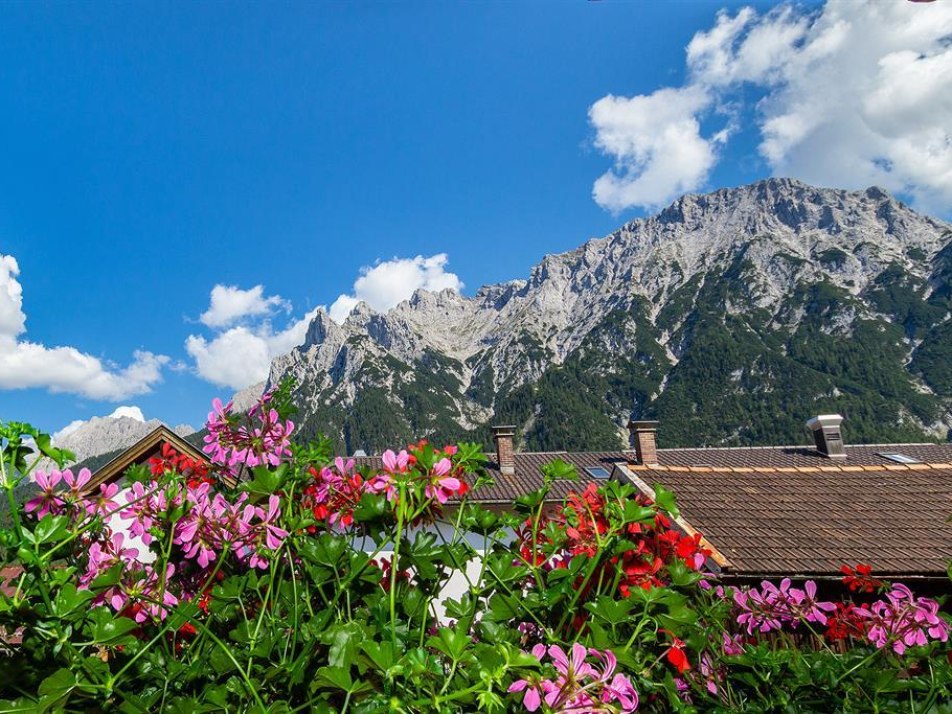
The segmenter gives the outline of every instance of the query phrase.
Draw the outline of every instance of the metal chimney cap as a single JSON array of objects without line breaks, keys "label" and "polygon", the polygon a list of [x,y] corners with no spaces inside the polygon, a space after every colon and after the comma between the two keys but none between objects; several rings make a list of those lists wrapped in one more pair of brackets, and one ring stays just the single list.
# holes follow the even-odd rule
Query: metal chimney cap
[{"label": "metal chimney cap", "polygon": [[838,414],[828,414],[826,415],[818,415],[813,417],[806,422],[807,427],[814,431],[825,428],[835,428],[840,426],[845,418]]},{"label": "metal chimney cap", "polygon": [[491,427],[492,432],[494,436],[510,436],[514,435],[516,429],[515,425],[497,425]]},{"label": "metal chimney cap", "polygon": [[628,423],[628,428],[630,429],[646,431],[646,430],[655,431],[658,429],[659,421],[655,420],[630,420]]}]

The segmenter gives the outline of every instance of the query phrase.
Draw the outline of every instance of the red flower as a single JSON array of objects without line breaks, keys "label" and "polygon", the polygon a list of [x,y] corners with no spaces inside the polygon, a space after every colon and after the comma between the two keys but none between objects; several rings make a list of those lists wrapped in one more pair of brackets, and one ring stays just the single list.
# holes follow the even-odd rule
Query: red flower
[{"label": "red flower", "polygon": [[847,585],[850,591],[855,592],[872,593],[878,588],[883,586],[883,582],[871,576],[872,569],[871,565],[865,564],[857,564],[855,570],[849,566],[845,565],[841,566],[841,571],[844,575],[842,582]]},{"label": "red flower", "polygon": [[857,608],[853,603],[837,602],[835,611],[828,616],[825,637],[831,641],[841,641],[850,638],[865,638],[867,620],[856,612]]},{"label": "red flower", "polygon": [[684,651],[685,643],[676,637],[673,637],[673,643],[666,653],[666,657],[669,663],[676,668],[679,674],[683,674],[687,670],[691,668],[687,655]]}]

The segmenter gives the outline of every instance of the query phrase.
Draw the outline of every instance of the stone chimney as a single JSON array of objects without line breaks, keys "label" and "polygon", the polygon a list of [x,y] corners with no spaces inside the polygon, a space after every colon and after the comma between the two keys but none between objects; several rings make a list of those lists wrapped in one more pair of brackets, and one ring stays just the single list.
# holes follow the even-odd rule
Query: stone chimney
[{"label": "stone chimney", "polygon": [[847,457],[840,426],[844,418],[837,414],[830,415],[817,415],[806,422],[806,426],[812,430],[817,451],[825,457],[833,459],[846,459]]},{"label": "stone chimney", "polygon": [[513,475],[515,471],[514,450],[514,442],[515,426],[512,425],[492,426],[493,438],[496,446],[497,460],[500,470],[503,475]]},{"label": "stone chimney", "polygon": [[635,450],[638,464],[653,465],[658,464],[656,438],[658,425],[658,421],[630,421],[628,425],[630,436],[631,447]]}]

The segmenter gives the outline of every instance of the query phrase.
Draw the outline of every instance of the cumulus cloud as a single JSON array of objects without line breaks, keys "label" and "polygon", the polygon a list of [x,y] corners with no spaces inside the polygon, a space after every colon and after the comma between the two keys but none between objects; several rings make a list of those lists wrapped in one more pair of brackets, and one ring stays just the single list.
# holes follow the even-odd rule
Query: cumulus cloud
[{"label": "cumulus cloud", "polygon": [[[705,183],[718,158],[717,143],[729,137],[732,119],[760,132],[759,154],[774,175],[789,175],[818,184],[857,188],[875,184],[909,195],[921,208],[945,210],[952,201],[952,16],[952,4],[831,0],[815,12],[787,4],[761,15],[750,8],[720,13],[714,27],[696,34],[686,49],[687,84],[630,98],[605,97],[592,106],[589,113],[597,147],[614,160],[615,168],[595,181],[594,200],[612,211],[634,206],[656,206]],[[730,115],[727,129],[704,137],[701,123],[737,105],[742,111]],[[747,94],[758,98],[753,106],[742,105]],[[673,150],[672,135],[677,135],[682,151]]]},{"label": "cumulus cloud", "polygon": [[[211,292],[209,308],[202,315],[201,322],[215,331],[211,336],[189,335],[185,343],[186,352],[192,357],[196,374],[217,386],[239,390],[267,379],[273,359],[290,351],[303,343],[310,323],[321,308],[316,308],[297,320],[292,320],[281,329],[276,329],[272,321],[273,313],[278,310],[291,311],[291,304],[278,296],[266,296],[262,285],[246,290],[235,287],[217,285]],[[448,256],[442,253],[430,257],[396,258],[362,268],[350,294],[340,295],[329,308],[329,316],[340,324],[357,304],[363,300],[376,311],[385,311],[411,296],[416,289],[438,290],[447,289],[459,290],[464,286],[456,274],[446,271]]]},{"label": "cumulus cloud", "polygon": [[[120,406],[104,418],[113,418],[126,417],[141,422],[145,421],[144,414],[138,406]],[[90,421],[79,419],[71,422],[51,435],[54,442],[60,441],[71,434],[75,432]]]},{"label": "cumulus cloud", "polygon": [[69,346],[48,347],[42,344],[25,341],[19,337],[26,331],[26,315],[23,309],[22,287],[18,280],[20,266],[12,256],[0,254],[0,389],[43,388],[52,392],[71,393],[94,399],[116,401],[147,392],[162,378],[162,368],[168,361],[167,357],[143,351],[134,351],[132,364],[124,368],[119,368]]},{"label": "cumulus cloud", "polygon": [[352,293],[340,295],[330,307],[330,315],[337,323],[342,322],[359,302],[364,301],[375,311],[382,312],[390,309],[402,301],[410,298],[417,289],[437,291],[448,289],[459,291],[464,285],[455,273],[446,271],[448,256],[444,252],[429,257],[397,258],[361,268],[360,275],[354,283]]},{"label": "cumulus cloud", "polygon": [[268,315],[277,309],[290,310],[290,304],[279,296],[264,297],[264,289],[261,284],[244,291],[235,286],[216,285],[211,292],[210,307],[200,316],[200,321],[208,327],[217,328],[224,328],[245,318]]},{"label": "cumulus cloud", "polygon": [[315,315],[316,310],[280,329],[275,330],[271,317],[276,310],[291,311],[291,304],[279,296],[266,296],[262,285],[246,290],[231,286],[216,285],[211,291],[209,308],[201,316],[201,323],[216,330],[211,339],[201,335],[189,335],[185,343],[186,352],[193,358],[197,375],[218,386],[240,389],[267,379],[272,358],[286,353],[304,341],[308,325]]},{"label": "cumulus cloud", "polygon": [[673,196],[690,190],[703,183],[715,162],[717,138],[703,138],[697,115],[710,106],[711,99],[708,93],[698,86],[678,89],[665,88],[651,94],[627,98],[608,95],[590,107],[589,118],[597,133],[595,143],[598,148],[615,159],[615,167],[596,180],[593,190],[594,199],[602,206],[617,211],[633,205],[656,206],[667,201]]}]

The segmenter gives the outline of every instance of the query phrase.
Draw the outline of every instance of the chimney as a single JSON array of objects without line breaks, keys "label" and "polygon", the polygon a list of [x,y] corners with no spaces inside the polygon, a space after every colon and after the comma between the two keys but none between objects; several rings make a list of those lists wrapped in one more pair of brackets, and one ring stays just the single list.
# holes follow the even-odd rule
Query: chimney
[{"label": "chimney", "polygon": [[658,463],[656,440],[658,421],[629,421],[628,426],[631,445],[635,451],[638,464],[654,465]]},{"label": "chimney", "polygon": [[813,431],[817,451],[828,458],[835,459],[843,459],[847,458],[841,432],[840,426],[843,420],[843,416],[836,414],[830,415],[817,415],[806,422],[806,426]]},{"label": "chimney", "polygon": [[500,470],[503,475],[513,475],[515,470],[513,443],[515,431],[515,426],[510,425],[492,427],[493,438],[496,446],[497,460]]}]

